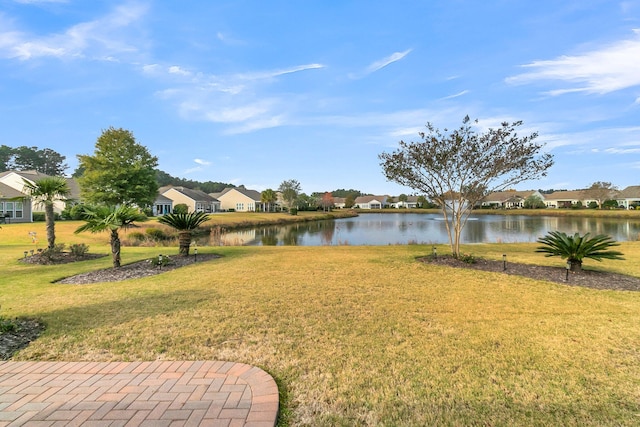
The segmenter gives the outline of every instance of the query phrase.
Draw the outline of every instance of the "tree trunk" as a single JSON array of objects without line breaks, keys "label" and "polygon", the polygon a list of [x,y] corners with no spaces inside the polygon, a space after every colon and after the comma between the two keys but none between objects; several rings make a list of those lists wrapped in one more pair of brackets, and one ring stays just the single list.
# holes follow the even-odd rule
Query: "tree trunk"
[{"label": "tree trunk", "polygon": [[185,257],[189,255],[191,239],[191,232],[189,231],[183,231],[179,232],[179,252],[180,256],[185,256]]},{"label": "tree trunk", "polygon": [[55,217],[53,203],[45,203],[45,212],[46,230],[48,246],[48,249],[52,250],[55,246]]},{"label": "tree trunk", "polygon": [[121,265],[120,250],[121,252],[121,244],[117,230],[111,230],[111,245],[113,265],[114,268],[119,268]]},{"label": "tree trunk", "polygon": [[568,261],[570,264],[570,269],[568,269],[572,272],[578,272],[582,271],[582,261],[575,260],[572,260]]}]

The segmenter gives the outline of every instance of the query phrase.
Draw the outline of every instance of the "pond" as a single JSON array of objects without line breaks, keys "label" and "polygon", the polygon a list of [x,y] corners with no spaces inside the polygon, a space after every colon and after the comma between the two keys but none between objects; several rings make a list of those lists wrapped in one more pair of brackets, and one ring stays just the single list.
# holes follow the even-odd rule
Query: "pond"
[{"label": "pond", "polygon": [[[220,243],[226,245],[293,245],[302,246],[345,245],[448,244],[448,237],[443,216],[438,214],[371,213],[373,214],[361,214],[357,217],[286,225],[269,226],[226,233],[221,238]],[[600,218],[511,215],[477,215],[470,218],[461,235],[461,243],[503,243],[534,242],[551,231],[557,230],[572,234],[576,232],[608,235],[618,241],[634,241],[640,239],[640,219]]]}]

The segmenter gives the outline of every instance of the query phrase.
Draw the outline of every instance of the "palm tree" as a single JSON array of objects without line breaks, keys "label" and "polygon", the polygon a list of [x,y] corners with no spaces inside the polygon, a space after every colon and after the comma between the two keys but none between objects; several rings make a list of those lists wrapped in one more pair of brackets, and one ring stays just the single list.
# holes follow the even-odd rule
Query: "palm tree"
[{"label": "palm tree", "polygon": [[30,181],[23,179],[24,185],[24,192],[37,204],[44,206],[48,247],[49,250],[55,248],[55,225],[54,202],[67,200],[71,193],[69,186],[65,178],[57,177],[48,177],[42,178],[35,182]]},{"label": "palm tree", "polygon": [[118,268],[121,266],[119,230],[134,226],[133,222],[140,222],[144,221],[148,218],[136,208],[125,205],[116,207],[102,206],[84,208],[83,219],[87,222],[74,231],[77,233],[88,231],[92,233],[96,233],[104,231],[110,231],[110,241],[114,268]]},{"label": "palm tree", "polygon": [[265,189],[261,194],[261,202],[267,206],[266,212],[270,212],[271,210],[272,204],[274,204],[277,200],[277,194],[274,190],[270,189]]},{"label": "palm tree", "polygon": [[598,235],[591,238],[589,232],[582,236],[577,233],[569,237],[566,233],[557,231],[549,232],[547,236],[536,240],[544,246],[537,247],[536,252],[545,253],[547,257],[554,256],[559,256],[563,259],[567,259],[570,271],[580,271],[582,268],[582,262],[584,258],[590,258],[600,262],[603,259],[624,260],[622,252],[607,249],[613,246],[620,246],[610,236],[604,235]]},{"label": "palm tree", "polygon": [[163,224],[170,226],[178,231],[179,243],[179,255],[188,257],[189,253],[192,235],[192,231],[199,227],[203,223],[209,220],[209,215],[203,212],[193,212],[189,213],[175,213],[169,214],[159,217],[158,221]]}]

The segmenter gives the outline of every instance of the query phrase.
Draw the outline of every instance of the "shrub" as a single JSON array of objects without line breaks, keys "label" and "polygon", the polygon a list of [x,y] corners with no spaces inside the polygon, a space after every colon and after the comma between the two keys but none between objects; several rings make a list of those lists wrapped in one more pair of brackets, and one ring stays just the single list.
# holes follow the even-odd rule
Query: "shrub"
[{"label": "shrub", "polygon": [[461,254],[459,258],[459,260],[468,264],[474,264],[477,262],[475,257],[471,254]]},{"label": "shrub", "polygon": [[164,231],[154,228],[147,228],[145,232],[147,236],[151,239],[155,241],[161,241],[167,239],[167,236]]},{"label": "shrub", "polygon": [[173,213],[176,214],[184,214],[188,213],[188,207],[186,204],[180,203],[181,204],[176,204],[173,208]]},{"label": "shrub", "polygon": [[289,210],[289,214],[292,215],[297,215],[298,211],[298,209],[296,208],[290,208]]},{"label": "shrub", "polygon": [[580,271],[582,267],[583,258],[590,258],[600,262],[604,259],[623,260],[621,252],[608,249],[614,246],[620,245],[609,236],[605,235],[599,235],[592,237],[587,233],[581,236],[577,232],[572,236],[568,236],[565,232],[553,231],[546,236],[536,241],[544,246],[537,247],[536,252],[545,253],[547,257],[554,256],[559,256],[563,259],[567,259],[567,262],[571,271]]},{"label": "shrub", "polygon": [[590,201],[592,202],[589,202],[588,207],[590,209],[597,209],[598,207],[598,203],[594,201]]},{"label": "shrub", "polygon": [[83,243],[79,243],[81,244],[71,244],[70,246],[70,250],[71,254],[77,257],[82,257],[88,252],[89,248],[89,246]]},{"label": "shrub", "polygon": [[43,212],[33,212],[32,215],[33,221],[36,222],[44,222],[45,220],[45,213]]},{"label": "shrub", "polygon": [[132,240],[139,242],[145,241],[147,237],[144,233],[136,231],[137,232],[132,232],[128,234],[128,237]]}]

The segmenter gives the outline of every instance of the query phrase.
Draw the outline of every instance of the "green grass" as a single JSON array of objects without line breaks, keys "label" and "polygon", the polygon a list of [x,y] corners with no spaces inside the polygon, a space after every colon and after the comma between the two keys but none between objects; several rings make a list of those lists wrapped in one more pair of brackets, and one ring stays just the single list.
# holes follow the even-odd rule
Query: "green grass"
[{"label": "green grass", "polygon": [[[57,278],[110,265],[110,258],[59,266],[28,265],[16,261],[32,244],[28,233],[35,225],[15,225],[0,229],[0,264],[2,268],[1,314],[6,317],[25,316],[41,318],[49,327],[43,336],[15,356],[14,360],[231,360],[259,366],[274,376],[281,390],[281,425],[581,425],[637,425],[640,421],[640,293],[592,290],[474,270],[463,270],[415,262],[416,257],[429,254],[432,246],[336,247],[238,247],[198,248],[222,254],[222,258],[142,279],[87,285],[60,285],[51,282]],[[463,252],[498,260],[506,252],[509,261],[556,265],[563,262],[534,253],[536,244],[465,245]],[[624,242],[619,248],[625,255],[626,261],[586,262],[584,266],[640,276],[640,242]],[[57,223],[58,242],[89,244],[91,252],[108,253],[108,235],[71,235],[78,223]],[[166,252],[166,247],[123,247],[124,264]]]}]

